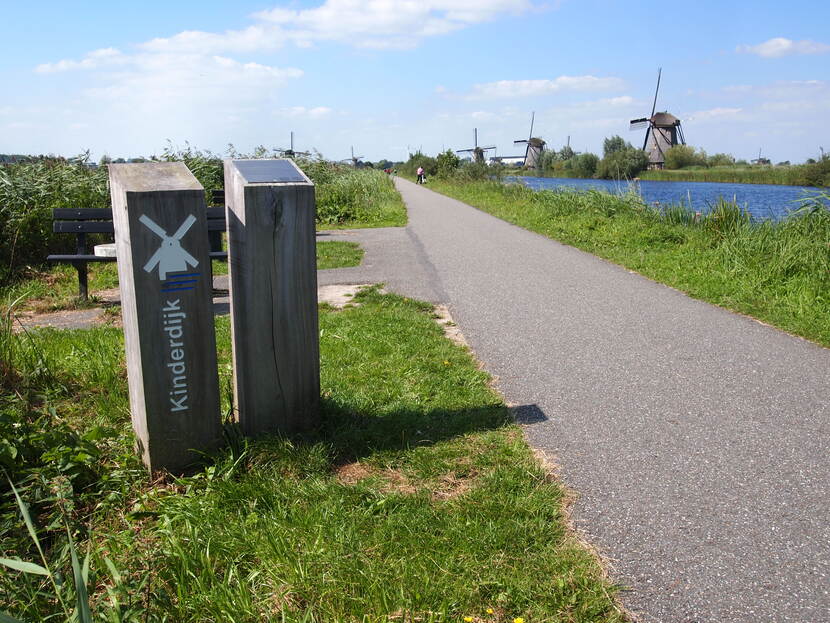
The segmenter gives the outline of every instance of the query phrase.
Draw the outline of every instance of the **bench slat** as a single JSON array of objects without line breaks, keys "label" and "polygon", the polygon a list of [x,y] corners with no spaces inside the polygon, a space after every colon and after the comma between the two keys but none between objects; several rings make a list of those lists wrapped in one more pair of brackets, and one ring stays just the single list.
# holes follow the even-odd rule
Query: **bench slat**
[{"label": "bench slat", "polygon": [[[96,220],[105,221],[112,221],[112,209],[82,208],[78,209],[72,208],[55,208],[52,216],[53,220],[67,220],[92,221]],[[225,219],[225,207],[208,207],[206,210],[206,215],[208,219]]]},{"label": "bench slat", "polygon": [[117,258],[113,257],[109,257],[92,255],[62,255],[59,254],[55,255],[49,255],[46,261],[55,262],[75,263],[88,262],[109,262],[116,261]]},{"label": "bench slat", "polygon": [[[76,263],[87,262],[112,262],[118,259],[115,257],[110,257],[91,255],[66,255],[56,254],[47,256],[47,261],[54,262]],[[208,253],[211,259],[227,259],[227,251],[216,251]]]},{"label": "bench slat", "polygon": [[100,208],[57,208],[52,211],[54,220],[108,220],[112,220],[112,210]]},{"label": "bench slat", "polygon": [[53,221],[53,231],[56,233],[114,233],[113,221]]}]

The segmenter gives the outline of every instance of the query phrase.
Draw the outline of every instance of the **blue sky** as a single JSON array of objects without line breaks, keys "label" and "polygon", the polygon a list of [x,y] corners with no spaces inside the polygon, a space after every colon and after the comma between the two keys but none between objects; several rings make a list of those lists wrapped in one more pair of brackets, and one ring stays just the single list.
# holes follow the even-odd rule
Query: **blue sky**
[{"label": "blue sky", "polygon": [[168,140],[222,153],[230,142],[243,152],[256,146],[285,147],[293,129],[298,150],[315,148],[332,160],[348,157],[350,146],[368,159],[401,159],[418,147],[427,153],[472,147],[473,128],[478,127],[480,144],[496,144],[499,156],[522,152],[511,142],[527,135],[532,110],[536,112],[535,133],[557,149],[568,139],[576,150],[600,152],[603,138],[617,134],[640,145],[642,134],[628,131],[628,120],[649,114],[658,66],[664,69],[657,110],[668,110],[681,119],[688,144],[749,159],[761,150],[771,160],[800,162],[830,147],[830,2],[638,2],[513,0],[326,0],[290,2],[146,1],[139,3],[101,2],[4,2],[0,30],[5,52],[0,58],[0,79],[6,87],[0,100],[0,153],[55,153],[69,156],[90,148],[94,158],[159,154]]}]

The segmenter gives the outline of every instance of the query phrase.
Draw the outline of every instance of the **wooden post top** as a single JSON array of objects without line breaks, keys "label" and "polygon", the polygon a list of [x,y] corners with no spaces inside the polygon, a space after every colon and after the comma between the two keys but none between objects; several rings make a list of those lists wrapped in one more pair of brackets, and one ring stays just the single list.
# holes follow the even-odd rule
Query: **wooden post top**
[{"label": "wooden post top", "polygon": [[240,159],[225,159],[226,171],[230,168],[236,171],[244,185],[256,185],[260,184],[275,185],[313,185],[313,183],[297,165],[290,159],[254,159],[250,160]]},{"label": "wooden post top", "polygon": [[108,165],[110,178],[120,186],[125,192],[146,192],[191,190],[204,192],[203,187],[183,162],[150,162],[148,163],[121,163]]}]

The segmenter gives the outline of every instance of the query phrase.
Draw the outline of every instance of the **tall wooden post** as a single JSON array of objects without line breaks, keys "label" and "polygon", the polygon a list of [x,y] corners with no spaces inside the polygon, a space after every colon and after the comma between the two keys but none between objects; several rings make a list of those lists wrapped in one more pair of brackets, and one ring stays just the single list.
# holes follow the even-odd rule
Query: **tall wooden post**
[{"label": "tall wooden post", "polygon": [[228,249],[234,370],[235,407],[241,428],[248,435],[278,432],[296,432],[313,426],[318,420],[319,390],[319,343],[317,305],[315,217],[316,210],[313,184],[291,160],[225,160],[225,193],[228,228]]},{"label": "tall wooden post", "polygon": [[109,164],[109,173],[121,297],[132,421],[142,459],[151,471],[166,470],[177,474],[199,460],[200,453],[215,448],[221,438],[221,430],[215,336],[213,321],[206,213],[203,188],[182,162]]}]

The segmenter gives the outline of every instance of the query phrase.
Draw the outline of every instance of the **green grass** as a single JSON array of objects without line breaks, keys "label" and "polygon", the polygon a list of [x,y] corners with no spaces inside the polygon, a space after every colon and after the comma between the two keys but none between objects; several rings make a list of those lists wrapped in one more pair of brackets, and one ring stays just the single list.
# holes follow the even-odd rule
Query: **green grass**
[{"label": "green grass", "polygon": [[[371,291],[357,296],[360,306],[339,310],[321,307],[322,427],[303,439],[266,438],[243,444],[237,440],[209,466],[189,477],[149,483],[132,452],[121,332],[110,328],[61,332],[46,329],[27,337],[0,333],[0,351],[10,363],[0,381],[17,383],[18,393],[0,398],[0,424],[19,448],[14,462],[0,445],[0,456],[31,508],[53,567],[69,571],[62,521],[68,521],[81,556],[90,551],[89,592],[93,612],[106,621],[459,621],[466,615],[482,621],[623,621],[610,596],[615,592],[595,560],[569,532],[564,513],[565,491],[540,468],[500,399],[467,351],[444,339],[428,305]],[[4,570],[0,575],[0,608],[26,620],[38,620],[60,608],[45,577]],[[5,487],[0,510],[0,556],[38,560]],[[217,319],[221,385],[227,387],[230,352],[228,319]],[[71,603],[71,581],[64,598]]]},{"label": "green grass", "polygon": [[358,243],[339,241],[317,242],[317,270],[358,266],[361,262],[364,254],[363,250]]},{"label": "green grass", "polygon": [[637,195],[617,196],[600,192],[553,191],[535,192],[522,186],[483,182],[462,184],[432,179],[430,187],[513,223],[620,264],[651,278],[686,292],[693,296],[751,316],[826,346],[830,345],[830,197],[825,193],[809,201],[805,212],[780,223],[752,224],[737,206],[723,202],[710,216],[696,220],[694,214],[679,207],[670,208],[663,214],[645,206]]},{"label": "green grass", "polygon": [[316,191],[318,229],[405,226],[408,221],[405,206],[390,177],[382,171],[370,169],[353,169],[348,167],[338,171],[331,178],[323,177],[324,183],[320,183]]},{"label": "green grass", "polygon": [[[100,305],[100,300],[94,296],[94,292],[118,287],[117,267],[115,263],[89,263],[88,270],[90,300],[84,303],[78,299],[77,271],[71,265],[55,265],[47,271],[31,271],[30,276],[0,290],[0,301],[11,301],[23,296],[23,301],[18,305],[18,309],[29,309],[41,312],[94,307]],[[363,250],[357,243],[334,241],[323,241],[316,244],[318,270],[356,266],[362,261]],[[224,275],[228,273],[227,262],[212,260],[212,270],[214,275]]]}]

